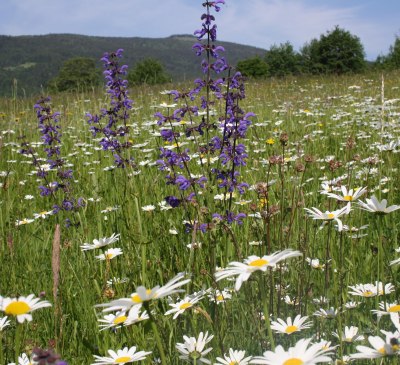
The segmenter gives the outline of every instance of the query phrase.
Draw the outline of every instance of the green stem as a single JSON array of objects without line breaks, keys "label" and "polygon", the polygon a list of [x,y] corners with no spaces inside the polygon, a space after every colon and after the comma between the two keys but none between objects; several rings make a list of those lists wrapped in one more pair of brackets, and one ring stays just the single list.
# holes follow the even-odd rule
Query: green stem
[{"label": "green stem", "polygon": [[0,363],[3,364],[4,364],[4,360],[3,347],[3,340],[2,331],[0,331]]},{"label": "green stem", "polygon": [[270,321],[269,309],[267,301],[267,298],[265,290],[265,285],[263,285],[264,279],[263,281],[263,277],[260,277],[259,284],[259,289],[261,294],[261,298],[263,306],[263,310],[264,318],[267,329],[268,336],[270,343],[272,351],[276,350],[275,349],[275,344],[272,332]]},{"label": "green stem", "polygon": [[14,346],[15,354],[14,359],[15,357],[15,363],[18,364],[18,358],[20,354],[20,352],[22,337],[23,325],[18,323],[17,324],[15,334],[15,342]]},{"label": "green stem", "polygon": [[149,317],[151,324],[152,329],[154,334],[158,350],[160,355],[161,363],[163,365],[167,365],[166,357],[165,354],[161,339],[155,320],[151,312],[151,310],[148,302],[146,302],[143,304],[149,316]]}]

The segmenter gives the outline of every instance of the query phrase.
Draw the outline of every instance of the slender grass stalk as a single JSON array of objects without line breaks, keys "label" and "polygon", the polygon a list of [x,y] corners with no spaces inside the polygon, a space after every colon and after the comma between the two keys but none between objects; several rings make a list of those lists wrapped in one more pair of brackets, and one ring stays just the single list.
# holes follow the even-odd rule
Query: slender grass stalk
[{"label": "slender grass stalk", "polygon": [[19,323],[17,323],[15,332],[14,349],[15,353],[14,354],[15,363],[18,364],[18,358],[20,354],[21,350],[21,346],[23,334],[23,324]]},{"label": "slender grass stalk", "polygon": [[[258,282],[259,286],[259,290],[261,294],[261,300],[262,302],[264,319],[267,330],[267,333],[268,337],[271,347],[272,350],[275,350],[275,343],[271,327],[270,318],[270,313],[267,298],[266,291],[266,287],[263,276],[260,276]],[[272,276],[272,273],[269,274]]]},{"label": "slender grass stalk", "polygon": [[143,305],[147,312],[148,313],[151,324],[152,329],[155,337],[157,348],[158,349],[162,365],[167,365],[166,355],[165,354],[164,349],[158,328],[154,317],[151,311],[150,307],[149,302],[145,302]]}]

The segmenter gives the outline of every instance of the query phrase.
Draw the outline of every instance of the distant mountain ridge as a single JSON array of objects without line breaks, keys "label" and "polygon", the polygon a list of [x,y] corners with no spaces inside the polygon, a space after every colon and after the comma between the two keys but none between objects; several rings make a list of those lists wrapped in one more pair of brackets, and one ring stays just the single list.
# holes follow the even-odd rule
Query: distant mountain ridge
[{"label": "distant mountain ridge", "polygon": [[[196,42],[196,37],[189,35],[175,35],[165,38],[115,37],[90,36],[71,34],[48,34],[46,35],[24,36],[10,36],[0,35],[0,95],[11,95],[13,86],[16,80],[19,95],[23,94],[30,95],[40,93],[42,87],[46,87],[48,81],[57,75],[64,61],[74,57],[89,57],[99,61],[99,69],[101,65],[100,59],[105,52],[111,52],[120,48],[124,49],[124,57],[122,62],[131,68],[140,60],[151,57],[160,60],[165,67],[167,73],[171,75],[174,81],[179,81],[201,77],[200,57],[197,57],[192,49],[192,45]],[[226,49],[225,56],[229,64],[234,65],[240,60],[264,54],[264,49],[228,42],[217,42]]]}]

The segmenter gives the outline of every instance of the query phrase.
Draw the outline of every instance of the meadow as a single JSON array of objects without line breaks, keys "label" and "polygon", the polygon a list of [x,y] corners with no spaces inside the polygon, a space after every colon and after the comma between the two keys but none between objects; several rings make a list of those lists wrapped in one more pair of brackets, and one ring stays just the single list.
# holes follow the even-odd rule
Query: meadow
[{"label": "meadow", "polygon": [[[43,352],[43,363],[108,364],[139,362],[146,364],[273,364],[292,365],[326,363],[398,364],[400,347],[398,241],[400,225],[399,162],[400,72],[380,74],[286,78],[257,81],[223,80],[219,91],[205,86],[193,102],[188,94],[170,91],[192,88],[193,84],[130,87],[131,106],[122,81],[117,99],[113,83],[104,90],[54,95],[48,100],[12,97],[0,99],[0,247],[0,364],[31,364],[33,348],[52,349],[61,356],[58,360]],[[229,91],[237,81],[237,98],[227,108]],[[115,118],[108,129],[93,120],[96,113],[104,123]]]}]

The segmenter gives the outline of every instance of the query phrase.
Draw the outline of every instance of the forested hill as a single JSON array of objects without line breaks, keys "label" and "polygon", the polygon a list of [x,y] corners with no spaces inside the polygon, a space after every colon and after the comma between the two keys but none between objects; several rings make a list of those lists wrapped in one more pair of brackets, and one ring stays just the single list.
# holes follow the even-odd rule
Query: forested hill
[{"label": "forested hill", "polygon": [[[163,64],[167,73],[171,75],[174,81],[197,78],[201,76],[200,58],[195,55],[192,46],[196,41],[195,37],[188,35],[177,35],[164,38],[140,38],[102,37],[67,34],[51,34],[36,36],[0,36],[0,95],[12,95],[13,85],[17,85],[18,95],[24,94],[29,95],[39,93],[42,87],[46,88],[47,82],[57,75],[64,61],[74,57],[88,57],[98,60],[99,69],[102,65],[99,60],[105,52],[111,52],[120,48],[124,48],[124,58],[122,62],[132,68],[136,62],[146,58],[155,58]],[[264,54],[265,50],[258,48],[227,42],[217,42],[226,48],[225,56],[230,64],[234,65],[240,60]]]}]

